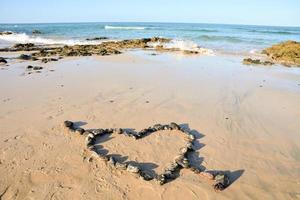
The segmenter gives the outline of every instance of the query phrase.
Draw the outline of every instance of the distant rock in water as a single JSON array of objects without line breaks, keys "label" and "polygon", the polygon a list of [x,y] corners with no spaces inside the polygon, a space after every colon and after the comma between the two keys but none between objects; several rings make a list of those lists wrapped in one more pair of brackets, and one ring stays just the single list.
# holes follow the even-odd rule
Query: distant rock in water
[{"label": "distant rock in water", "polygon": [[38,30],[34,30],[33,29],[32,34],[42,34],[42,32]]},{"label": "distant rock in water", "polygon": [[88,38],[85,40],[89,41],[93,41],[102,40],[106,40],[110,38],[106,37],[96,37],[94,38]]},{"label": "distant rock in water", "polygon": [[6,64],[8,62],[2,57],[0,57],[0,64]]},{"label": "distant rock in water", "polygon": [[248,65],[272,65],[275,63],[268,61],[261,61],[260,59],[256,59],[246,58],[243,60],[243,64]]},{"label": "distant rock in water", "polygon": [[36,46],[32,43],[27,43],[23,44],[20,43],[16,44],[12,47],[15,48],[22,49],[26,49]]},{"label": "distant rock in water", "polygon": [[14,33],[10,31],[3,31],[5,32],[0,32],[0,35],[10,35]]},{"label": "distant rock in water", "polygon": [[278,44],[274,45],[271,47],[263,50],[262,53],[267,55],[267,56],[275,61],[279,62],[286,65],[292,65],[300,67],[300,42],[294,41],[288,41]]}]

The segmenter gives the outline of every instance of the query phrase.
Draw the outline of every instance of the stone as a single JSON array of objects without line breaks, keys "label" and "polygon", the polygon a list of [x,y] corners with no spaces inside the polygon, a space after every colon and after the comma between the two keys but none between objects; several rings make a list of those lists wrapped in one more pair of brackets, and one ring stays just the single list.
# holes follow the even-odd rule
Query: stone
[{"label": "stone", "polygon": [[169,124],[171,125],[168,126],[170,126],[172,130],[180,130],[180,126],[177,124],[173,122]]},{"label": "stone", "polygon": [[135,173],[139,173],[140,170],[139,167],[132,164],[128,164],[127,169],[128,172]]},{"label": "stone", "polygon": [[2,57],[0,57],[0,64],[6,64],[8,62]]},{"label": "stone", "polygon": [[28,65],[27,68],[28,69],[30,70],[34,68],[33,67],[32,65]]},{"label": "stone", "polygon": [[93,136],[100,136],[105,134],[107,132],[103,129],[95,129],[93,131],[92,129],[92,133],[95,135]]},{"label": "stone", "polygon": [[64,121],[64,126],[68,128],[73,128],[73,122],[69,121]]},{"label": "stone", "polygon": [[58,59],[54,58],[44,58],[40,61],[43,63],[47,63],[53,61],[58,61]]},{"label": "stone", "polygon": [[163,130],[164,126],[163,128],[163,125],[159,124],[157,124],[153,126],[153,129],[157,130],[155,131]]},{"label": "stone", "polygon": [[151,174],[146,171],[140,171],[140,173],[139,174],[142,179],[146,181],[150,181],[151,180],[155,178],[151,176]]},{"label": "stone", "polygon": [[122,134],[123,132],[124,131],[120,128],[115,128],[117,129],[114,129],[113,133],[118,134]]},{"label": "stone", "polygon": [[85,131],[83,128],[78,128],[74,131],[77,133],[81,135],[83,135]]},{"label": "stone", "polygon": [[18,58],[22,60],[31,60],[32,58],[32,56],[24,54],[21,54]]},{"label": "stone", "polygon": [[116,168],[122,170],[126,170],[127,168],[127,164],[125,163],[116,162],[115,165]]},{"label": "stone", "polygon": [[36,70],[42,70],[44,68],[39,66],[35,66],[31,69]]},{"label": "stone", "polygon": [[110,166],[115,166],[116,162],[115,158],[112,156],[110,158],[109,156],[108,164],[112,165]]},{"label": "stone", "polygon": [[220,173],[215,176],[215,180],[214,189],[217,191],[221,191],[225,189],[229,186],[230,182],[229,177],[224,173]]},{"label": "stone", "polygon": [[156,179],[157,182],[161,185],[165,184],[167,180],[166,179],[164,174],[160,174],[162,175],[159,175]]},{"label": "stone", "polygon": [[254,65],[252,64],[257,65],[272,65],[275,63],[268,61],[261,61],[260,59],[256,59],[246,58],[243,60],[243,64],[248,65]]},{"label": "stone", "polygon": [[0,35],[10,35],[14,33],[10,31],[3,31],[5,32],[0,32]]}]

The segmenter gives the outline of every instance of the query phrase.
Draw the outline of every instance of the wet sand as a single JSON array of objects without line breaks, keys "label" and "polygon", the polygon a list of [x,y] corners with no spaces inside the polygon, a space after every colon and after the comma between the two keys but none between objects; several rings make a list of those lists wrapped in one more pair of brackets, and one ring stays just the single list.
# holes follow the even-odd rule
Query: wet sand
[{"label": "wet sand", "polygon": [[[241,64],[243,57],[233,55],[201,56],[184,56],[167,52],[153,57],[149,52],[131,51],[121,55],[102,57],[87,57],[69,58],[45,64],[38,62],[17,62],[9,60],[9,66],[0,65],[0,196],[4,199],[267,199],[300,199],[300,134],[300,69],[280,66],[246,66]],[[230,171],[232,183],[224,192],[215,193],[210,183],[187,170],[181,170],[180,178],[161,186],[152,181],[146,182],[126,172],[117,171],[96,160],[91,160],[82,137],[67,132],[61,124],[66,119],[74,121],[86,128],[109,128],[119,127],[139,130],[157,123],[164,123],[176,122],[193,130],[197,138],[197,149],[198,157],[193,160],[207,169]],[[102,144],[112,153],[118,153],[140,162],[158,173],[176,155],[182,140],[179,135],[162,132],[137,141],[122,137],[111,138]],[[27,74],[25,68],[30,64],[44,67],[41,73]]]}]

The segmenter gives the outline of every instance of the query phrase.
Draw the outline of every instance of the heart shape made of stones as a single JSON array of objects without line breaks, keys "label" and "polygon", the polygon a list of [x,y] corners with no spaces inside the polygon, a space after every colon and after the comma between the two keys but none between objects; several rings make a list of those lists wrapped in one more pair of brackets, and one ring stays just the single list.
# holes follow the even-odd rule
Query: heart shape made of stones
[{"label": "heart shape made of stones", "polygon": [[[176,179],[179,175],[180,170],[184,168],[192,170],[196,174],[200,175],[208,180],[213,181],[213,186],[216,191],[220,191],[224,189],[229,186],[230,182],[228,175],[226,173],[220,172],[215,173],[212,171],[202,171],[199,169],[190,165],[189,154],[194,152],[195,150],[193,143],[194,143],[196,139],[194,135],[190,132],[182,128],[177,124],[173,122],[167,125],[156,124],[156,125],[149,127],[137,132],[131,130],[118,128],[112,129],[95,129],[85,130],[79,127],[76,127],[74,123],[70,121],[65,121],[64,125],[70,132],[75,133],[82,135],[86,137],[85,139],[87,147],[91,152],[94,157],[101,160],[107,164],[119,170],[125,170],[131,173],[136,174],[141,178],[146,181],[154,180],[162,185]],[[103,137],[107,135],[122,135],[130,137],[136,140],[142,139],[153,133],[165,130],[173,131],[175,130],[181,132],[184,136],[186,143],[183,147],[181,147],[178,155],[170,165],[166,167],[163,173],[159,174],[155,173],[151,173],[145,169],[141,169],[138,162],[131,161],[123,162],[117,161],[115,157],[107,154],[108,150],[99,148],[99,145],[96,143],[97,139]]]}]

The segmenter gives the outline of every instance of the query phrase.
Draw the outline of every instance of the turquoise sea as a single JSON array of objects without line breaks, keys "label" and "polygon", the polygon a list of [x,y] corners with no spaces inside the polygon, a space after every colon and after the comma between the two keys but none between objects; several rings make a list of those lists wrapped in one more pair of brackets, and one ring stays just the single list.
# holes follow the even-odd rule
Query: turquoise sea
[{"label": "turquoise sea", "polygon": [[[234,53],[240,53],[260,51],[262,49],[276,43],[287,40],[293,40],[300,41],[300,27],[283,27],[263,26],[241,25],[204,24],[172,23],[116,23],[102,22],[100,23],[58,23],[36,24],[0,24],[0,32],[5,31],[13,31],[14,35],[0,36],[0,46],[7,46],[13,43],[24,43],[29,42],[45,44],[65,44],[69,45],[76,44],[87,44],[95,42],[86,41],[87,38],[100,37],[108,37],[113,40],[151,37],[156,36],[165,37],[174,39],[174,44],[182,48],[188,48],[195,45],[211,49],[216,51],[220,51]],[[38,30],[43,33],[39,35],[31,34],[33,30]]]}]

